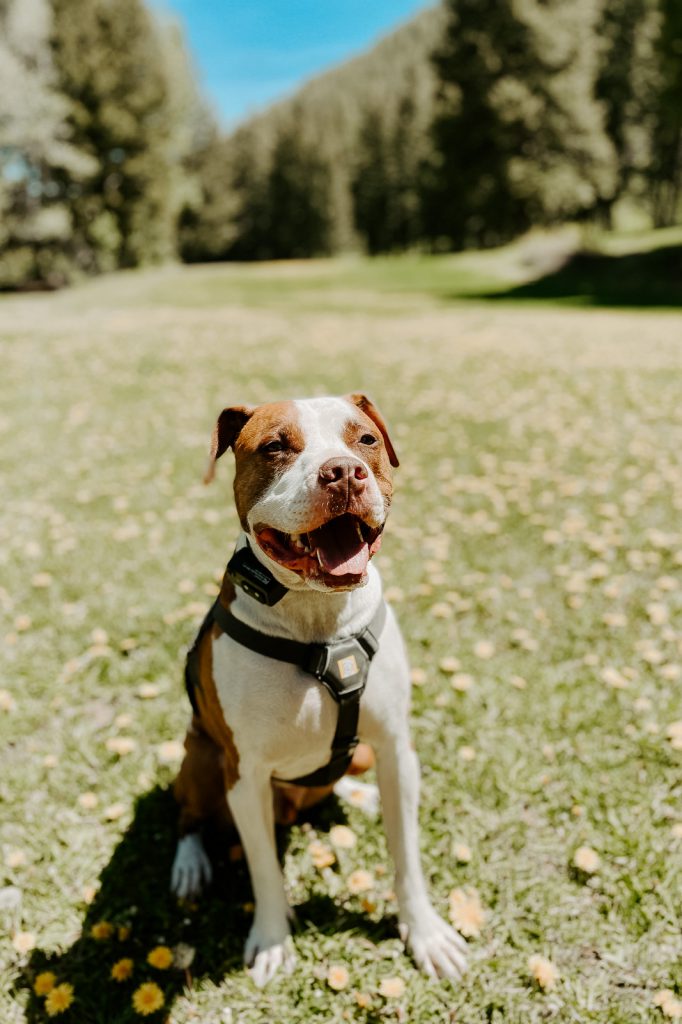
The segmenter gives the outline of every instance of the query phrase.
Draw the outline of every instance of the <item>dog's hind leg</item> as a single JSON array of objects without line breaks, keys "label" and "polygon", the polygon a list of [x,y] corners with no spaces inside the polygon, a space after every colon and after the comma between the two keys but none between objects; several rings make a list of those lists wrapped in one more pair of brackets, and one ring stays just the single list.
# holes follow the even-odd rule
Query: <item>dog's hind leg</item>
[{"label": "dog's hind leg", "polygon": [[210,821],[222,826],[231,825],[232,821],[225,795],[224,755],[220,749],[203,731],[198,721],[194,719],[187,733],[185,741],[185,755],[179,774],[174,783],[173,791],[180,808],[179,823],[179,839],[171,875],[171,889],[181,898],[196,896],[212,877],[211,865],[205,850],[199,830],[204,823]]}]

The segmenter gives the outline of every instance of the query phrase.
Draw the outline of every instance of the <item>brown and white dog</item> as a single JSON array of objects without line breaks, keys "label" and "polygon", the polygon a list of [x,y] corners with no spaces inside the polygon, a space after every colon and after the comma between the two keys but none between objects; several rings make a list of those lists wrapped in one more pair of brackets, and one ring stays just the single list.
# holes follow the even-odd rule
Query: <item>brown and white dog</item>
[{"label": "brown and white dog", "polygon": [[[258,559],[289,590],[279,603],[267,608],[224,580],[220,600],[236,618],[262,633],[309,643],[328,643],[359,634],[371,621],[383,599],[380,575],[370,560],[379,547],[392,495],[392,467],[399,465],[383,419],[366,396],[355,394],[342,398],[319,398],[224,409],[214,429],[207,481],[213,477],[215,461],[231,446],[236,458],[234,493],[243,533],[239,544],[249,543]],[[326,795],[332,787],[312,790],[273,783],[273,778],[296,779],[327,763],[337,720],[337,705],[316,679],[299,668],[248,649],[214,625],[201,639],[197,657],[201,681],[196,710],[185,741],[186,755],[174,789],[180,805],[180,836],[172,873],[172,890],[181,897],[196,895],[212,874],[198,828],[205,819],[216,817],[236,823],[248,863],[255,899],[255,917],[245,946],[245,960],[257,985],[266,984],[279,968],[292,970],[294,959],[289,926],[290,912],[275,844],[274,820],[292,821],[298,809]],[[409,735],[409,671],[402,638],[389,608],[360,705],[359,737],[351,772],[369,767],[376,752],[379,789],[390,852],[395,864],[400,932],[417,962],[429,976],[458,977],[465,968],[465,941],[437,914],[430,901],[420,862],[418,831],[419,768]]]}]

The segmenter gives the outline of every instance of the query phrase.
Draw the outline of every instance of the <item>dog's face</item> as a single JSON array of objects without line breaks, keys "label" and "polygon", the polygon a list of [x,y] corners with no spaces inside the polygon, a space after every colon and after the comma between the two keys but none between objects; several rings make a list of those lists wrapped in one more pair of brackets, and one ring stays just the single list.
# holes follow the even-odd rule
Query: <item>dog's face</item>
[{"label": "dog's face", "polygon": [[298,585],[320,590],[352,589],[365,583],[369,560],[378,550],[392,495],[392,468],[399,464],[382,418],[366,396],[355,394],[342,398],[320,398],[267,404],[256,407],[231,407],[222,411],[214,430],[207,481],[212,479],[215,461],[230,446],[236,456],[235,499],[241,525],[269,561],[287,572],[287,586],[295,578]]}]

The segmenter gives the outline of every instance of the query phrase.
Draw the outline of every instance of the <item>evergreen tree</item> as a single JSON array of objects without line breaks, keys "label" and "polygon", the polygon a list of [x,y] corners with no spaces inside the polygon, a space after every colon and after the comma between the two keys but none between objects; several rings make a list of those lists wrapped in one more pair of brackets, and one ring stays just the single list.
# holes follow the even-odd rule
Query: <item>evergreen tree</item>
[{"label": "evergreen tree", "polygon": [[238,232],[237,221],[239,210],[239,196],[231,184],[230,143],[215,129],[202,145],[194,150],[187,158],[186,166],[193,192],[190,199],[184,204],[179,223],[179,250],[182,259],[187,262],[197,262],[226,259],[233,254]]},{"label": "evergreen tree", "polygon": [[72,146],[67,122],[68,104],[58,90],[49,42],[52,18],[48,0],[0,0],[0,288],[42,284],[53,286],[63,283],[68,275],[68,259],[64,254],[71,232],[70,211],[55,182],[54,173],[68,174],[73,181],[84,180],[94,171],[96,164]]},{"label": "evergreen tree", "polygon": [[653,184],[652,203],[652,214],[656,226],[669,226],[677,221],[680,213],[680,197],[682,186],[682,6],[678,0],[661,0],[661,26],[655,49],[656,65],[660,69],[661,81],[654,108],[653,153],[649,175]]},{"label": "evergreen tree", "polygon": [[611,226],[611,210],[614,202],[629,192],[641,191],[642,177],[652,160],[653,111],[656,93],[660,87],[660,72],[654,59],[654,49],[659,23],[658,0],[605,0],[597,28],[600,50],[599,69],[595,85],[596,95],[605,109],[605,127],[615,151],[615,179],[612,193],[601,197],[598,211],[607,226]]},{"label": "evergreen tree", "polygon": [[363,237],[368,253],[373,254],[388,251],[392,246],[392,236],[390,222],[390,194],[388,144],[383,119],[379,111],[371,110],[366,113],[359,135],[357,164],[351,185],[354,207],[354,221],[359,234]]},{"label": "evergreen tree", "polygon": [[270,258],[303,258],[327,254],[330,250],[331,219],[330,214],[330,178],[327,164],[302,139],[297,124],[299,119],[294,116],[290,125],[281,130],[272,152],[271,167],[267,180],[268,224],[268,244]]},{"label": "evergreen tree", "polygon": [[97,173],[84,184],[75,183],[65,174],[59,184],[69,200],[73,216],[72,250],[77,267],[88,272],[140,265],[169,257],[175,250],[175,178],[180,169],[172,164],[172,128],[163,54],[158,34],[141,0],[52,0],[54,12],[53,47],[60,88],[71,104],[68,119],[74,144],[97,163]]},{"label": "evergreen tree", "polygon": [[594,0],[550,0],[542,5],[533,0],[448,0],[449,19],[443,44],[434,57],[441,85],[433,133],[436,157],[433,161],[425,211],[432,238],[443,237],[454,246],[499,244],[536,223],[547,223],[591,211],[602,194],[610,194],[613,187],[613,153],[603,126],[603,112],[594,99],[597,56],[594,29],[597,8]]},{"label": "evergreen tree", "polygon": [[229,250],[229,257],[240,260],[259,260],[271,258],[272,252],[269,234],[271,221],[271,207],[268,194],[268,181],[271,143],[270,134],[244,127],[228,140],[229,163],[226,185],[234,196],[234,214],[233,219],[234,241]]},{"label": "evergreen tree", "polygon": [[375,108],[367,111],[358,135],[356,164],[351,184],[355,225],[370,254],[405,249],[419,240],[421,235],[420,205],[420,149],[419,134],[414,125],[416,103],[408,90],[400,101],[393,123],[389,122],[383,110]]}]

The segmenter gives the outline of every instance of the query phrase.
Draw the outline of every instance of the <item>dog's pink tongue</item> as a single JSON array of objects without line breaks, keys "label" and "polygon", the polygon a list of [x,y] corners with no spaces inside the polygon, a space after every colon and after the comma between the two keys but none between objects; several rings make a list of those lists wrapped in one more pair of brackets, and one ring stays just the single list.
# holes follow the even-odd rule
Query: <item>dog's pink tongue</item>
[{"label": "dog's pink tongue", "polygon": [[315,540],[321,569],[332,575],[361,575],[365,572],[370,556],[368,543],[360,538],[355,524],[351,520],[339,519],[315,531]]}]

